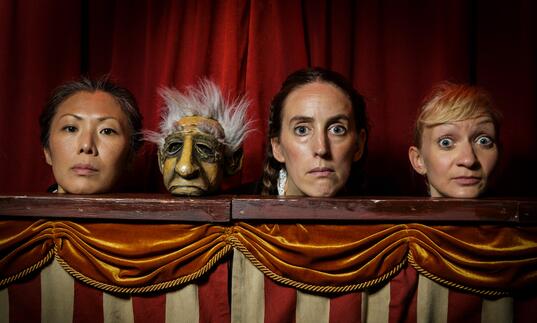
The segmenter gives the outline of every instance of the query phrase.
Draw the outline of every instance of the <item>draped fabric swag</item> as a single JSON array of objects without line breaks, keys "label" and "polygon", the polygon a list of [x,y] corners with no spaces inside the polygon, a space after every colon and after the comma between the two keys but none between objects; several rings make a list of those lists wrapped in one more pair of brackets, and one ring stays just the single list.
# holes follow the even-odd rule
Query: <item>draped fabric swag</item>
[{"label": "draped fabric swag", "polygon": [[0,221],[0,288],[42,268],[54,255],[69,274],[90,285],[105,291],[124,293],[141,293],[162,290],[193,281],[205,274],[234,247],[241,252],[263,273],[277,282],[303,290],[322,293],[345,292],[381,285],[395,275],[407,262],[425,276],[445,285],[482,295],[500,295],[521,290],[537,282],[537,227],[463,226],[428,226],[420,224],[327,225],[313,224],[252,224],[241,222],[228,226],[205,224],[149,224],[101,223],[39,220],[35,221]]}]

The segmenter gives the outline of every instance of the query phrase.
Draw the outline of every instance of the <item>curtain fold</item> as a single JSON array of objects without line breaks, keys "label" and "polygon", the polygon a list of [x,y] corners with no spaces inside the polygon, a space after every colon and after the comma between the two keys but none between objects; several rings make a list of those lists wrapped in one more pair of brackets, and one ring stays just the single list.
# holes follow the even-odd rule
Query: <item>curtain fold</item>
[{"label": "curtain fold", "polygon": [[37,221],[0,221],[0,282],[3,287],[36,271],[48,261],[53,253],[67,272],[94,287],[108,291],[128,293],[157,291],[186,283],[198,279],[210,270],[235,247],[266,275],[277,282],[308,291],[327,293],[346,292],[383,284],[397,273],[407,261],[425,276],[445,285],[483,295],[499,295],[522,290],[537,283],[537,227],[505,227],[489,225],[475,226],[428,226],[420,224],[329,225],[313,224],[251,223],[239,222],[230,226],[206,224],[156,224],[98,223],[41,220]]},{"label": "curtain fold", "polygon": [[[270,101],[287,75],[298,68],[320,66],[335,70],[346,76],[365,97],[371,131],[366,169],[370,195],[411,195],[426,194],[422,179],[415,175],[408,162],[407,151],[412,139],[412,123],[423,98],[434,83],[444,80],[475,83],[488,89],[504,114],[501,138],[503,149],[495,190],[496,196],[536,196],[537,133],[537,79],[536,2],[529,0],[510,2],[457,0],[440,2],[408,1],[325,1],[202,0],[196,1],[60,0],[52,2],[5,0],[0,2],[0,175],[2,192],[43,192],[53,181],[50,168],[44,161],[36,120],[51,90],[63,82],[79,78],[82,73],[95,77],[107,74],[134,93],[144,117],[144,128],[156,130],[160,117],[158,87],[172,86],[182,89],[203,77],[212,78],[230,98],[244,93],[250,98],[254,132],[244,142],[244,160],[242,172],[224,181],[224,190],[259,180],[266,146],[258,140],[266,135]],[[127,187],[130,191],[151,192],[164,191],[154,146],[147,146],[139,155]]]},{"label": "curtain fold", "polygon": [[31,221],[13,221],[5,220],[0,222],[0,288],[10,283],[28,275],[44,266],[51,259],[53,246],[53,240],[52,227],[51,223],[45,220]]}]

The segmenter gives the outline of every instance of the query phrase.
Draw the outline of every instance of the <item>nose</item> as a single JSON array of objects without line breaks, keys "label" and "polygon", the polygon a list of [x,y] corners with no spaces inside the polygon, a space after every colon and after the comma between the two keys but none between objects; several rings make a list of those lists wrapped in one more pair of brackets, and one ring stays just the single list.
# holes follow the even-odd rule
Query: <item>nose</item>
[{"label": "nose", "polygon": [[98,151],[95,142],[94,134],[89,131],[85,131],[81,130],[80,135],[78,138],[79,144],[78,142],[79,147],[78,151],[80,155],[81,154],[98,155]]},{"label": "nose", "polygon": [[473,168],[477,168],[479,164],[478,159],[475,152],[475,147],[469,142],[467,142],[460,145],[460,149],[459,153],[457,157],[457,165],[473,169]]},{"label": "nose", "polygon": [[328,139],[326,134],[322,132],[318,132],[318,134],[314,136],[313,141],[314,146],[313,149],[315,156],[318,156],[324,158],[328,157],[330,151],[329,146]]},{"label": "nose", "polygon": [[181,153],[180,159],[176,165],[175,170],[180,176],[186,179],[190,179],[195,178],[199,175],[199,169],[198,165],[194,162],[192,154],[193,150],[193,141],[191,136],[187,136],[184,138],[183,147]]}]

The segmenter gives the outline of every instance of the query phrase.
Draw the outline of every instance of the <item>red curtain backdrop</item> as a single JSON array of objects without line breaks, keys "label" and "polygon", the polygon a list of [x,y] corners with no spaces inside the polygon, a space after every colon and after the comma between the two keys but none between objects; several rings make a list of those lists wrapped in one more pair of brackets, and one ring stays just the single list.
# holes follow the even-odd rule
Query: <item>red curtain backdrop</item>
[{"label": "red curtain backdrop", "polygon": [[[255,130],[245,142],[245,159],[242,173],[225,181],[225,189],[254,181],[260,177],[265,146],[259,144],[265,138],[269,103],[285,76],[296,69],[308,66],[321,66],[335,70],[348,77],[366,98],[371,130],[367,170],[371,195],[416,195],[425,193],[422,179],[414,175],[407,158],[413,120],[422,99],[434,83],[444,80],[477,84],[491,91],[504,117],[502,135],[503,151],[494,192],[501,196],[536,196],[537,164],[537,49],[537,5],[532,1],[431,1],[263,1],[259,0],[193,1],[76,1],[0,0],[0,192],[43,192],[53,181],[50,168],[45,163],[39,141],[38,116],[51,90],[63,82],[85,75],[96,77],[108,73],[119,83],[129,88],[137,97],[144,119],[144,128],[157,129],[160,102],[156,90],[162,86],[174,86],[181,89],[203,77],[213,78],[230,96],[246,93],[252,102],[249,114],[255,121]],[[163,191],[154,147],[146,144],[134,166],[131,191]]]}]

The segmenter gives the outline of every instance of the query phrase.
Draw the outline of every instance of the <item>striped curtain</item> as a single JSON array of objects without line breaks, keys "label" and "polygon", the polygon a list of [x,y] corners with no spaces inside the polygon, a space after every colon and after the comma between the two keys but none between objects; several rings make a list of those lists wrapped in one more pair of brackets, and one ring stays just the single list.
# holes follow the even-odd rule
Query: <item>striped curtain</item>
[{"label": "striped curtain", "polygon": [[99,223],[64,221],[7,221],[0,221],[0,322],[323,322],[534,322],[537,317],[537,227],[465,226],[429,226],[418,224],[343,225],[235,223],[220,225],[207,224]]},{"label": "striped curtain", "polygon": [[76,280],[71,276],[55,260],[37,274],[28,279],[12,284],[6,288],[0,290],[0,322],[52,322],[56,323],[69,322],[107,323],[118,322],[150,322],[154,323],[175,322],[193,323],[202,322],[229,322],[230,315],[228,295],[228,262],[221,262],[210,274],[194,283],[175,289],[154,294],[136,296],[130,295],[111,294],[91,287]]},{"label": "striped curtain", "polygon": [[380,323],[413,322],[420,323],[433,322],[437,323],[458,322],[495,322],[499,323],[520,322],[534,322],[537,312],[537,298],[533,298],[530,302],[522,298],[515,304],[513,297],[487,298],[446,288],[421,275],[410,266],[406,267],[387,283],[382,286],[360,292],[355,292],[330,296],[311,294],[278,284],[264,276],[241,252],[235,251],[233,259],[231,311],[232,322],[255,322],[264,323],[291,322],[301,323],[370,322]]}]

